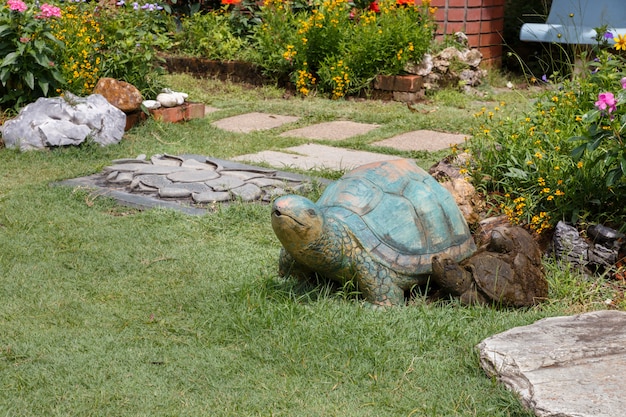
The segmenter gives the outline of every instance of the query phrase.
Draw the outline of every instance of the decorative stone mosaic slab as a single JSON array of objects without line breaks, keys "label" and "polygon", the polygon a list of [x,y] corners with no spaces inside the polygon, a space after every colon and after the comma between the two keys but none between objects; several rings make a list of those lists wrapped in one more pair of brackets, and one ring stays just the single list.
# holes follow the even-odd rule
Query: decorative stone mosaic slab
[{"label": "decorative stone mosaic slab", "polygon": [[[144,155],[134,159],[125,159],[115,160],[100,173],[85,177],[63,181],[56,184],[76,187],[80,186],[99,190],[100,194],[115,198],[122,204],[144,209],[156,207],[171,208],[191,214],[203,214],[218,203],[227,203],[235,201],[269,203],[274,197],[288,193],[302,193],[310,188],[314,180],[301,175],[198,155],[157,155],[147,160]],[[318,179],[319,183],[326,184],[328,180]]]}]

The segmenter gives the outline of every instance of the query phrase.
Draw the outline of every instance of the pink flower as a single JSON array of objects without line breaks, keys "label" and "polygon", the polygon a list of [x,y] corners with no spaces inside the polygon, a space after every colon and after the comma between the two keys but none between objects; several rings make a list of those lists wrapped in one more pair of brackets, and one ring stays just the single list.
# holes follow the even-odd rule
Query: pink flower
[{"label": "pink flower", "polygon": [[604,93],[600,93],[598,97],[598,101],[595,102],[595,105],[599,110],[604,111],[608,109],[609,114],[616,110],[616,100],[612,92],[606,92]]},{"label": "pink flower", "polygon": [[40,6],[40,8],[41,12],[37,15],[34,17],[41,19],[46,19],[52,17],[56,17],[60,18],[61,16],[61,9],[55,6],[45,3]]},{"label": "pink flower", "polygon": [[8,0],[7,3],[9,9],[13,11],[24,12],[27,8],[26,4],[22,1],[20,0]]},{"label": "pink flower", "polygon": [[622,89],[626,89],[626,77],[623,77],[620,81],[622,88]]}]

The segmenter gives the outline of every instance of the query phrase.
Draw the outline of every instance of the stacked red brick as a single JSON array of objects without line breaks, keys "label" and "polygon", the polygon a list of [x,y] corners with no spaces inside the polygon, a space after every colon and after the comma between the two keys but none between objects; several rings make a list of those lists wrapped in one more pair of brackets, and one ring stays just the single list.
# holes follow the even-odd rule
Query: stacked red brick
[{"label": "stacked red brick", "polygon": [[483,55],[483,63],[486,65],[499,66],[501,62],[503,41],[502,36],[504,25],[504,8],[505,0],[431,0],[431,7],[438,7],[435,16],[438,26],[438,35],[451,34],[460,31],[464,32],[468,37],[470,47],[477,47]]}]

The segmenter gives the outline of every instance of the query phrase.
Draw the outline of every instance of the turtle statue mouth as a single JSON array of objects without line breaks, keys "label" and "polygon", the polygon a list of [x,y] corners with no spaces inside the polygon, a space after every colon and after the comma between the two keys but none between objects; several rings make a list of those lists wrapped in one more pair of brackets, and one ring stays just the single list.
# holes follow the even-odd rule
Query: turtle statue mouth
[{"label": "turtle statue mouth", "polygon": [[294,217],[289,215],[289,214],[282,212],[278,209],[273,209],[272,212],[272,216],[278,218],[285,218],[289,219],[294,222],[303,227],[305,226],[304,223],[303,223]]}]

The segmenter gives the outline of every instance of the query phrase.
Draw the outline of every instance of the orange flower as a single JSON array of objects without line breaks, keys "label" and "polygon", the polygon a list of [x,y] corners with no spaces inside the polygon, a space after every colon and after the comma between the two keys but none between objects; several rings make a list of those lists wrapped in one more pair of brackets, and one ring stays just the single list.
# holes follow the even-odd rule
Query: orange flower
[{"label": "orange flower", "polygon": [[242,1],[240,0],[221,0],[221,4],[224,5],[233,5],[238,4]]}]

